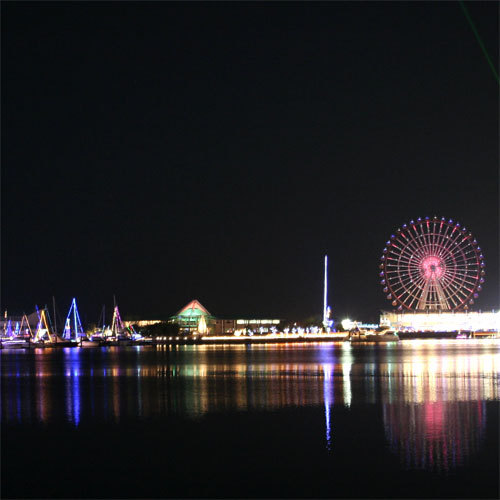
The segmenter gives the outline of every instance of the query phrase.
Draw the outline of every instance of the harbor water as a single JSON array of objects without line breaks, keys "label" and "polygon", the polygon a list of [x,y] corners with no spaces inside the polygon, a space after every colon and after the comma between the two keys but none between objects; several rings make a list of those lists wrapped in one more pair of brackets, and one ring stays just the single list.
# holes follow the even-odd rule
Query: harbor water
[{"label": "harbor water", "polygon": [[451,498],[498,498],[500,369],[500,339],[409,340],[381,345],[352,345],[347,342],[298,343],[255,345],[210,345],[37,349],[5,349],[1,351],[1,453],[2,497],[7,498],[202,498],[206,497]]}]

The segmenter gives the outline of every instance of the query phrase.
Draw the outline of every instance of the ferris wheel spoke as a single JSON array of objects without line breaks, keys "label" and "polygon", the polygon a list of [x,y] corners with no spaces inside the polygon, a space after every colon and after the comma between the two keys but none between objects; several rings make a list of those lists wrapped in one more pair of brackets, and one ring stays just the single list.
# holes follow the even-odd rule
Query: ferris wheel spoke
[{"label": "ferris wheel spoke", "polygon": [[418,275],[420,274],[420,270],[419,266],[412,263],[408,263],[406,266],[403,262],[403,265],[401,265],[397,268],[402,272],[404,272],[413,275]]},{"label": "ferris wheel spoke", "polygon": [[452,273],[456,275],[465,276],[469,275],[471,274],[470,270],[466,267],[451,267],[451,266],[446,268],[445,275],[447,275]]},{"label": "ferris wheel spoke", "polygon": [[421,310],[425,310],[429,301],[430,285],[430,281],[426,280],[423,288],[421,291],[417,306],[417,308]]},{"label": "ferris wheel spoke", "polygon": [[455,296],[463,301],[464,300],[471,294],[470,290],[461,283],[454,283],[449,286],[450,292],[453,296]]},{"label": "ferris wheel spoke", "polygon": [[460,303],[455,300],[455,296],[454,295],[450,295],[449,297],[449,301],[453,304],[453,308],[456,308],[459,304]]},{"label": "ferris wheel spoke", "polygon": [[406,243],[405,247],[407,247],[411,253],[419,252],[420,251],[420,247],[418,243],[418,239],[415,238],[410,235],[411,236],[406,239]]},{"label": "ferris wheel spoke", "polygon": [[470,276],[472,277],[478,275],[477,270],[469,268],[470,267],[451,267],[451,266],[447,268],[445,275],[448,276]]},{"label": "ferris wheel spoke", "polygon": [[398,269],[402,269],[413,270],[417,272],[418,272],[419,266],[419,261],[417,260],[412,260],[405,257],[402,257],[395,262],[391,262],[391,267],[395,265]]},{"label": "ferris wheel spoke", "polygon": [[452,254],[447,254],[440,257],[442,258],[444,263],[447,268],[453,268],[457,267],[458,264],[456,256]]},{"label": "ferris wheel spoke", "polygon": [[455,276],[451,276],[453,277],[445,277],[441,280],[444,287],[448,287],[455,283],[461,283],[463,280]]},{"label": "ferris wheel spoke", "polygon": [[444,234],[438,234],[436,238],[435,244],[435,248],[434,250],[436,255],[440,257],[443,257],[443,250],[446,240],[446,238]]},{"label": "ferris wheel spoke", "polygon": [[460,307],[466,303],[468,298],[470,297],[470,295],[464,293],[459,290],[455,290],[455,293],[451,296],[456,303],[457,303],[457,307]]},{"label": "ferris wheel spoke", "polygon": [[407,255],[410,257],[415,255],[418,251],[417,249],[413,250],[408,248],[408,245],[401,245],[401,247],[397,247],[396,245],[392,244],[391,243],[391,247],[392,253],[393,253],[397,255]]},{"label": "ferris wheel spoke", "polygon": [[400,287],[395,291],[400,294],[402,289],[403,290],[412,295],[418,296],[421,292],[424,286],[424,283],[421,279],[418,283],[412,280],[407,280],[406,282],[402,282]]},{"label": "ferris wheel spoke", "polygon": [[418,297],[416,296],[411,296],[411,301],[409,305],[411,308],[416,302],[418,305]]},{"label": "ferris wheel spoke", "polygon": [[414,258],[407,256],[409,255],[401,254],[397,259],[395,258],[396,261],[398,266],[403,265],[407,267],[410,266],[414,266],[418,267],[419,258]]},{"label": "ferris wheel spoke", "polygon": [[449,242],[453,240],[454,236],[453,235],[455,228],[452,228],[454,229],[450,231],[450,226],[447,225],[445,230],[440,240],[440,250],[443,251],[447,246]]},{"label": "ferris wheel spoke", "polygon": [[408,247],[404,247],[399,253],[395,251],[391,251],[395,255],[399,255],[401,259],[405,259],[405,258],[409,261],[418,261],[421,257],[425,256],[424,255],[421,249],[412,252]]},{"label": "ferris wheel spoke", "polygon": [[412,281],[417,282],[423,280],[423,278],[420,273],[418,269],[408,269],[402,268],[404,269],[400,269],[398,274],[397,275],[393,275],[391,276],[396,276],[400,279],[399,280],[403,282],[408,281]]},{"label": "ferris wheel spoke", "polygon": [[467,250],[465,253],[468,259],[475,260],[473,261],[479,260],[479,259],[474,248],[469,246],[468,248],[467,246]]},{"label": "ferris wheel spoke", "polygon": [[455,291],[454,296],[462,303],[464,303],[470,295],[469,293],[465,293],[463,289],[459,288],[458,287]]},{"label": "ferris wheel spoke", "polygon": [[458,284],[462,285],[464,283],[465,277],[462,275],[456,273],[456,272],[452,274],[454,275],[446,276],[445,277],[446,281],[450,283],[451,284]]},{"label": "ferris wheel spoke", "polygon": [[391,256],[391,255],[387,257],[387,264],[388,266],[392,266],[401,267],[403,264],[405,267],[410,266],[416,266],[418,267],[417,261],[410,259],[406,257],[401,257],[401,255],[398,259],[396,256]]},{"label": "ferris wheel spoke", "polygon": [[434,254],[436,252],[439,240],[439,232],[436,231],[437,222],[435,219],[433,222],[432,241],[432,249]]},{"label": "ferris wheel spoke", "polygon": [[418,246],[417,240],[413,239],[407,239],[406,244],[404,248],[411,254],[417,254],[421,251],[421,247]]},{"label": "ferris wheel spoke", "polygon": [[432,250],[432,237],[430,229],[430,222],[427,220],[425,223],[425,225],[422,225],[423,231],[425,234],[425,238],[427,242],[427,247]]},{"label": "ferris wheel spoke", "polygon": [[415,284],[411,282],[407,282],[405,283],[398,283],[400,284],[396,287],[392,287],[392,293],[397,297],[395,298],[399,298],[405,294],[414,294],[417,290],[421,289]]},{"label": "ferris wheel spoke", "polygon": [[[455,295],[460,296],[458,295],[462,295],[465,297],[469,295],[473,290],[473,288],[470,284],[468,289],[463,282],[456,281],[450,284],[450,290],[453,290]],[[465,293],[468,292],[470,293]]]},{"label": "ferris wheel spoke", "polygon": [[455,252],[449,256],[454,259],[455,262],[466,262],[467,260],[464,249],[460,246],[456,246],[455,248]]},{"label": "ferris wheel spoke", "polygon": [[456,279],[471,280],[474,282],[475,278],[473,277],[477,277],[477,272],[474,272],[468,269],[455,268],[445,271],[444,278],[448,280]]},{"label": "ferris wheel spoke", "polygon": [[421,289],[421,285],[416,283],[408,280],[404,282],[400,282],[398,286],[394,286],[392,289],[395,294],[398,295],[403,291],[411,292],[415,290],[419,290]]},{"label": "ferris wheel spoke", "polygon": [[421,224],[421,230],[423,238],[424,243],[424,247],[428,248],[431,244],[431,240],[429,232],[429,225],[428,221],[424,221],[426,222]]},{"label": "ferris wheel spoke", "polygon": [[475,283],[467,280],[462,280],[461,285],[463,288],[467,289],[472,293],[475,287]]},{"label": "ferris wheel spoke", "polygon": [[447,295],[445,291],[438,280],[434,281],[434,286],[437,297],[437,299],[441,308],[442,309],[449,310],[450,308],[448,301]]},{"label": "ferris wheel spoke", "polygon": [[450,252],[454,253],[455,252],[458,245],[458,241],[461,236],[460,230],[456,232],[458,233],[448,240],[443,248],[444,252]]},{"label": "ferris wheel spoke", "polygon": [[417,276],[419,275],[418,268],[409,268],[405,266],[396,267],[396,269],[392,265],[391,268],[387,268],[386,270],[386,274],[388,277],[401,276]]}]

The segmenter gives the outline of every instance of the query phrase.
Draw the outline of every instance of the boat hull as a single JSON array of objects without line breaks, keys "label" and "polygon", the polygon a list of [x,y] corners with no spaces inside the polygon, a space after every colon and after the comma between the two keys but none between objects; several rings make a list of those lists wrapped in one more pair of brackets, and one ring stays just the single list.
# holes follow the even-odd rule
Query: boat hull
[{"label": "boat hull", "polygon": [[398,342],[400,339],[397,334],[362,334],[360,335],[351,335],[346,338],[349,342],[356,343],[377,343]]},{"label": "boat hull", "polygon": [[5,349],[18,349],[29,348],[30,346],[30,342],[26,341],[2,341],[0,344],[0,348]]},{"label": "boat hull", "polygon": [[81,347],[89,348],[100,347],[102,342],[100,341],[102,340],[84,340],[86,341],[82,341],[80,344]]}]

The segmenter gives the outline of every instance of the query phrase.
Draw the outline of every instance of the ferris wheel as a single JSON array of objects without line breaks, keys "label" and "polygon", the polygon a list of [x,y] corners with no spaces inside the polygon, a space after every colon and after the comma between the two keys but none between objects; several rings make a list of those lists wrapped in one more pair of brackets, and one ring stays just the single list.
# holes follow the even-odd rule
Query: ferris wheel
[{"label": "ferris wheel", "polygon": [[484,258],[477,241],[464,227],[450,219],[424,217],[404,225],[393,234],[387,242],[381,258],[380,271],[381,284],[388,300],[399,310],[422,311],[444,311],[467,310],[478,296],[484,282],[485,270]]}]

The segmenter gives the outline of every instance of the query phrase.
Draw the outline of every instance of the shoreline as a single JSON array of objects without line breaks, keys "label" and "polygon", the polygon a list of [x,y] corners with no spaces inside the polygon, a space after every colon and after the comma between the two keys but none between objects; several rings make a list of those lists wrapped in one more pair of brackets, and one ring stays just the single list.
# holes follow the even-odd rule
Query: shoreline
[{"label": "shoreline", "polygon": [[[142,341],[121,343],[109,342],[98,342],[94,345],[81,345],[74,342],[62,342],[42,344],[29,343],[12,346],[3,345],[0,341],[0,349],[46,349],[76,347],[85,349],[89,348],[110,347],[125,347],[148,346],[155,347],[185,345],[226,345],[265,344],[283,344],[329,342],[337,342],[346,340],[348,332],[341,333],[309,335],[283,335],[242,337],[228,336],[210,336],[198,338],[174,337],[164,337],[154,338],[150,341]],[[500,334],[496,332],[462,332],[463,337],[457,337],[461,332],[398,332],[399,340],[458,340],[481,339],[500,339]]]},{"label": "shoreline", "polygon": [[[167,337],[154,339],[152,344],[156,346],[173,345],[226,345],[288,343],[305,343],[326,342],[343,341],[348,337],[348,332],[325,335],[281,336],[282,335],[270,336],[234,337],[230,336],[210,337],[206,337],[195,339],[189,338],[185,339],[172,337]],[[498,332],[468,332],[466,337],[456,337],[461,332],[398,332],[399,340],[415,340],[424,339],[459,340],[493,338],[500,338]]]}]

